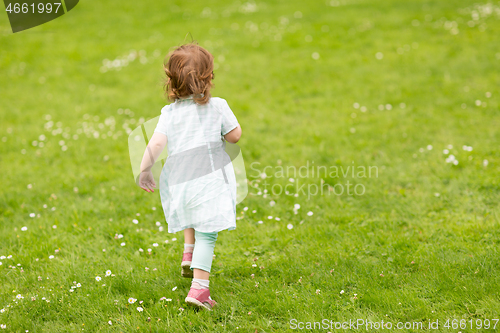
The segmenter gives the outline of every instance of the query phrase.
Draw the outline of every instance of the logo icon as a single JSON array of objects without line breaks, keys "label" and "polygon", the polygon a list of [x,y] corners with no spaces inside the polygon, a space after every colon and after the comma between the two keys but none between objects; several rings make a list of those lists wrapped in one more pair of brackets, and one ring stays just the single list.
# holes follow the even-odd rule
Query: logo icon
[{"label": "logo icon", "polygon": [[[248,193],[248,187],[244,162],[241,150],[237,144],[226,142],[223,152],[219,151],[222,145],[219,143],[208,143],[207,147],[203,146],[176,155],[172,155],[170,163],[167,160],[168,156],[168,152],[166,148],[162,152],[153,166],[151,171],[158,185],[163,168],[170,168],[175,164],[170,181],[172,183],[180,183],[195,179],[203,176],[214,171],[221,170],[225,177],[224,169],[228,164],[232,165],[236,182],[236,203],[242,202]],[[140,175],[140,165],[148,143],[154,132],[159,120],[159,115],[137,127],[129,134],[128,142],[129,146],[129,153],[134,179],[137,185]],[[211,160],[216,162],[208,163],[206,162]],[[224,152],[225,156],[220,155]]]},{"label": "logo icon", "polygon": [[63,15],[71,10],[78,4],[79,0],[40,0],[36,1],[30,0],[4,0],[6,10],[13,33],[14,33],[29,29],[53,20]]}]

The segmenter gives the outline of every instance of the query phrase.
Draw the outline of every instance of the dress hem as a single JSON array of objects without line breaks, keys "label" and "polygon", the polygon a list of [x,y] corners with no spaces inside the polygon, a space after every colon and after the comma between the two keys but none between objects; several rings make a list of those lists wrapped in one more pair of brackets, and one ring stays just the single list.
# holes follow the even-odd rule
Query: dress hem
[{"label": "dress hem", "polygon": [[199,227],[191,225],[192,226],[186,226],[182,228],[176,229],[170,229],[169,228],[168,233],[176,233],[183,230],[190,228],[194,228],[195,231],[206,233],[219,232],[225,230],[229,230],[227,231],[233,230],[237,227],[234,226],[230,227],[225,227],[208,230],[202,228],[200,229]]}]

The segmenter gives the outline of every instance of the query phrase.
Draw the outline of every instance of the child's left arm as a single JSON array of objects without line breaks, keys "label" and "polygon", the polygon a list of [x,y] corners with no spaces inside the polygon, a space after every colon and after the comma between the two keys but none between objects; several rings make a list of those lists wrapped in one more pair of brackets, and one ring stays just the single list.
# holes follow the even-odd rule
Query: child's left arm
[{"label": "child's left arm", "polygon": [[151,170],[156,161],[165,147],[167,143],[167,136],[161,133],[155,132],[151,138],[145,151],[141,164],[140,168],[141,172],[139,178],[139,186],[148,192],[154,192],[154,188],[156,188],[156,184]]}]

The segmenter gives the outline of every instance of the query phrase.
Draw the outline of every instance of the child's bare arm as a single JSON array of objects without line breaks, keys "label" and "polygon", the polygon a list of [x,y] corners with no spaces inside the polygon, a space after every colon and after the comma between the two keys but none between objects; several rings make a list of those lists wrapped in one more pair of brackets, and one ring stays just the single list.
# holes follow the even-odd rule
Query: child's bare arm
[{"label": "child's bare arm", "polygon": [[240,125],[239,125],[234,129],[232,130],[224,136],[225,140],[231,143],[236,143],[240,140],[242,132]]},{"label": "child's bare arm", "polygon": [[139,179],[139,186],[145,190],[149,192],[154,192],[153,188],[157,187],[156,186],[151,170],[156,161],[165,147],[167,143],[167,136],[161,133],[155,132],[152,137],[147,146],[141,163],[140,168],[141,173]]}]

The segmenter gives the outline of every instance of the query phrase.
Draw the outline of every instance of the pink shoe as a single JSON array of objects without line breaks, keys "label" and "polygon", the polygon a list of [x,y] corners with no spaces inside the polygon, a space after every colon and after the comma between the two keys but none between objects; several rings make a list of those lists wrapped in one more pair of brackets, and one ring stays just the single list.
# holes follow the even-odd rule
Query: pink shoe
[{"label": "pink shoe", "polygon": [[181,274],[182,277],[191,278],[193,277],[193,272],[190,268],[192,261],[192,259],[193,253],[183,253],[182,261],[181,266],[182,269]]},{"label": "pink shoe", "polygon": [[210,311],[218,304],[216,302],[210,298],[210,290],[205,288],[201,289],[197,289],[192,287],[191,288],[185,300],[187,304],[200,308],[206,309]]}]

